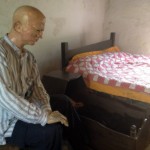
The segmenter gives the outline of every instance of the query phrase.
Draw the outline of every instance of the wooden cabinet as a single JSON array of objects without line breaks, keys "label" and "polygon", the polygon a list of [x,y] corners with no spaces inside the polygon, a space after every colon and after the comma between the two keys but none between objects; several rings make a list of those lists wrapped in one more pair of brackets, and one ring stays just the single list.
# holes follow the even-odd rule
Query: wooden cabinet
[{"label": "wooden cabinet", "polygon": [[78,74],[68,73],[61,70],[54,70],[56,71],[52,71],[47,74],[43,76],[42,81],[45,87],[45,88],[49,94],[65,94],[67,89],[68,84],[72,81],[77,79],[81,76]]}]

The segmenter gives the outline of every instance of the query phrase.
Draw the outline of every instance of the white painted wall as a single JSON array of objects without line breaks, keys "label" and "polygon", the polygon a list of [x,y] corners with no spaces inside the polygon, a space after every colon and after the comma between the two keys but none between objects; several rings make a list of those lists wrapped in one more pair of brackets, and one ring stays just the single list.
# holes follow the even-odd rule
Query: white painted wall
[{"label": "white painted wall", "polygon": [[36,45],[32,46],[27,46],[34,54],[37,60],[41,74],[42,74],[54,69],[60,68],[61,59],[60,58],[61,51],[60,50],[60,46],[61,42],[68,41],[71,47],[77,47],[82,45],[89,44],[102,40],[103,24],[104,20],[105,8],[108,0],[1,0],[0,9],[0,36],[4,35],[5,33],[9,32],[11,25],[11,19],[13,11],[19,6],[24,5],[31,5],[36,7],[40,9],[45,15],[47,19],[45,31],[43,37],[43,39],[39,41]]},{"label": "white painted wall", "polygon": [[117,38],[116,45],[120,46],[121,49],[128,52],[135,53],[147,54],[148,56],[150,53],[150,0],[109,0],[108,3],[106,10],[105,20],[104,27],[104,39],[106,39],[111,31],[113,31],[117,33]]}]

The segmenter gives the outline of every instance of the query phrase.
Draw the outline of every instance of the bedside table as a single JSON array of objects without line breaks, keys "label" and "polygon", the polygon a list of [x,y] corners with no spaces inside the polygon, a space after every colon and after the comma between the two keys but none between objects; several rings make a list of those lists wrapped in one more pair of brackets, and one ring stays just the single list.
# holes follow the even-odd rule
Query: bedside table
[{"label": "bedside table", "polygon": [[81,75],[79,74],[70,73],[60,70],[54,70],[56,71],[52,71],[47,74],[43,76],[42,81],[44,86],[48,93],[49,94],[65,94],[68,84],[68,83],[81,77]]}]

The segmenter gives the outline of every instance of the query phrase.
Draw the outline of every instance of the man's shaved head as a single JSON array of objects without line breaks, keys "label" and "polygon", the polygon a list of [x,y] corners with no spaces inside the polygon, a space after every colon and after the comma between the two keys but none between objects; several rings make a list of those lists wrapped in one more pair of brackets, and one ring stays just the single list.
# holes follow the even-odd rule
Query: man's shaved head
[{"label": "man's shaved head", "polygon": [[16,9],[13,15],[12,22],[12,26],[11,30],[8,35],[12,42],[14,42],[17,46],[21,48],[22,47],[25,45],[32,45],[41,38],[42,38],[43,33],[45,25],[46,19],[43,13],[38,9],[32,6],[30,6],[24,5],[26,6],[22,6]]},{"label": "man's shaved head", "polygon": [[22,6],[18,8],[17,8],[14,13],[13,18],[13,25],[18,22],[23,23],[23,24],[28,22],[28,21],[37,19],[38,18],[45,18],[44,14],[39,10],[37,8],[30,6]]}]

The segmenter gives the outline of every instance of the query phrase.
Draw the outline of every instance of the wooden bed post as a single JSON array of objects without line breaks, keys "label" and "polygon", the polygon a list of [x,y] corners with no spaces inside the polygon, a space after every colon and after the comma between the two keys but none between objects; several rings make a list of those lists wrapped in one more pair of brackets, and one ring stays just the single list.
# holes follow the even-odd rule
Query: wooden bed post
[{"label": "wooden bed post", "polygon": [[110,37],[111,42],[112,40],[112,46],[115,46],[115,32],[111,32]]},{"label": "wooden bed post", "polygon": [[68,49],[68,43],[66,42],[62,42],[61,45],[61,57],[62,61],[61,59],[62,63],[62,69],[63,71],[66,65],[66,52]]}]

